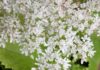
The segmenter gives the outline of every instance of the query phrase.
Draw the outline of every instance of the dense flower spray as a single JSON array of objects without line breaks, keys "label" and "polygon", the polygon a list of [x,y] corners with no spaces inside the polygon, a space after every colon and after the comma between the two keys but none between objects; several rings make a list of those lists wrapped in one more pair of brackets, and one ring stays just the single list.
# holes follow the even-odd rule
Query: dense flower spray
[{"label": "dense flower spray", "polygon": [[[97,32],[97,36],[100,36],[100,0],[87,0],[84,2],[79,2],[75,0],[1,0],[0,3],[0,47],[3,47],[4,49],[6,42],[10,41],[8,42],[12,43],[15,42],[19,44],[22,54],[24,54],[32,57],[32,59],[35,59],[37,67],[36,68],[34,67],[31,69],[43,70],[47,69],[48,70],[60,70],[64,69],[65,70],[69,70],[69,69],[71,66],[70,61],[71,63],[70,57],[73,57],[73,61],[76,61],[77,59],[81,59],[81,64],[89,58],[93,57],[93,56],[95,52],[94,50],[92,41],[90,37],[94,32]],[[38,57],[34,57],[33,53],[36,52],[37,56]]]}]

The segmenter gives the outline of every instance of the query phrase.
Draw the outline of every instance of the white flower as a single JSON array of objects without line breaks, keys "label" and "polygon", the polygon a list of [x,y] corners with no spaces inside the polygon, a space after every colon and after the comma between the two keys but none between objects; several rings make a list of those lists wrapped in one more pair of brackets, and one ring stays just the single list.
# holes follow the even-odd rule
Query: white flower
[{"label": "white flower", "polygon": [[83,14],[78,12],[77,16],[78,14],[78,19],[83,20],[85,18]]},{"label": "white flower", "polygon": [[36,70],[36,68],[31,68],[31,70]]},{"label": "white flower", "polygon": [[70,66],[71,67],[72,66],[68,63],[71,61],[67,60],[64,60],[63,62],[63,66],[64,70],[68,70]]},{"label": "white flower", "polygon": [[[43,70],[46,68],[49,70],[61,70],[62,66],[64,70],[68,70],[71,66],[69,58],[71,56],[73,56],[74,60],[75,61],[81,58],[81,63],[84,63],[82,62],[87,61],[87,58],[90,57],[92,58],[95,53],[94,49],[93,48],[93,44],[91,38],[90,38],[94,31],[97,31],[98,35],[97,33],[98,37],[100,34],[100,17],[98,12],[100,11],[100,0],[93,0],[95,1],[89,0],[85,3],[78,4],[72,0],[2,0],[4,1],[0,1],[0,10],[1,14],[3,9],[4,13],[3,16],[0,16],[0,47],[5,47],[5,45],[9,40],[11,44],[12,43],[16,43],[15,42],[19,44],[21,53],[26,55],[26,56],[30,55],[33,60],[34,58],[34,56],[32,56],[34,51],[37,51],[37,55],[38,57],[36,58],[37,62],[38,68],[34,68],[33,66],[32,70]],[[96,13],[94,14],[93,12],[95,11]],[[42,43],[42,47],[41,45]]]},{"label": "white flower", "polygon": [[39,25],[33,28],[34,31],[34,34],[38,36],[39,35],[43,32],[43,27],[42,27]]},{"label": "white flower", "polygon": [[90,49],[88,55],[91,59],[92,58],[96,52],[97,51],[95,51],[92,49]]}]

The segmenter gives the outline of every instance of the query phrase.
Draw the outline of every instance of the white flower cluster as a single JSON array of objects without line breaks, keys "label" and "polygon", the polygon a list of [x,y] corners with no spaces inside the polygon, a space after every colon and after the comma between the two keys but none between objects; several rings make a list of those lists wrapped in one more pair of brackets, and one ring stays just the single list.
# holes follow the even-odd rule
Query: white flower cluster
[{"label": "white flower cluster", "polygon": [[[21,47],[21,49],[20,49],[23,54],[31,56],[34,59],[36,59],[36,62],[35,64],[38,66],[36,69],[41,70],[46,70],[44,69],[51,70],[63,70],[61,69],[67,70],[71,67],[70,60],[70,56],[74,57],[73,58],[73,61],[76,61],[77,59],[81,59],[81,63],[82,63],[93,56],[95,52],[93,48],[93,44],[91,39],[90,37],[95,31],[99,34],[96,35],[100,36],[100,0],[87,0],[87,1],[82,3],[80,2],[75,2],[75,0],[1,0],[0,3],[0,45],[1,47],[5,47],[6,42],[10,42],[11,43],[15,42],[19,44]],[[35,58],[34,54],[33,56],[34,51],[37,55],[37,57]],[[31,69],[34,70],[34,68]]]}]

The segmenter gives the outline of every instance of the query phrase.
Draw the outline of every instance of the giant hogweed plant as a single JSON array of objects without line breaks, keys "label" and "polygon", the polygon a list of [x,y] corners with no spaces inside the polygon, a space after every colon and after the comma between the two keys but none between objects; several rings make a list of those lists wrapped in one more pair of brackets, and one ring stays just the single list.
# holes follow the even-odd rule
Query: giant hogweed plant
[{"label": "giant hogweed plant", "polygon": [[[23,55],[30,56],[33,60],[37,61],[33,64],[35,64],[35,67],[32,68],[32,70],[70,70],[71,66],[71,62],[76,62],[79,58],[81,64],[88,61],[91,57],[92,58],[95,53],[95,52],[92,41],[90,37],[95,31],[97,34],[97,36],[100,36],[100,13],[99,15],[100,9],[100,0],[80,0],[82,1],[74,0],[0,0],[0,47],[5,48],[5,44],[9,41],[11,43],[12,43],[16,42],[20,47],[20,49],[19,49]],[[35,58],[33,54],[33,53],[36,53]]]}]

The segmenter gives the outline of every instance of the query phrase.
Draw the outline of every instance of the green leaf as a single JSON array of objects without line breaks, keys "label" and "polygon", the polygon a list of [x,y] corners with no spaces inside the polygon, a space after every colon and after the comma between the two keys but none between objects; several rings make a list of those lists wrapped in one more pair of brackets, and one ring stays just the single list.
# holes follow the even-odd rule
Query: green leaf
[{"label": "green leaf", "polygon": [[1,61],[4,66],[5,64],[5,68],[12,68],[14,70],[31,70],[31,69],[33,66],[33,61],[29,56],[25,56],[21,54],[20,55],[19,46],[16,44],[11,44],[7,43],[7,47],[5,48],[0,48],[0,61]]},{"label": "green leaf", "polygon": [[100,63],[100,37],[97,37],[95,33],[94,35],[93,33],[92,38],[94,45],[94,47],[96,51],[95,55],[94,56],[90,61],[90,63],[89,70],[98,70],[98,67]]}]

